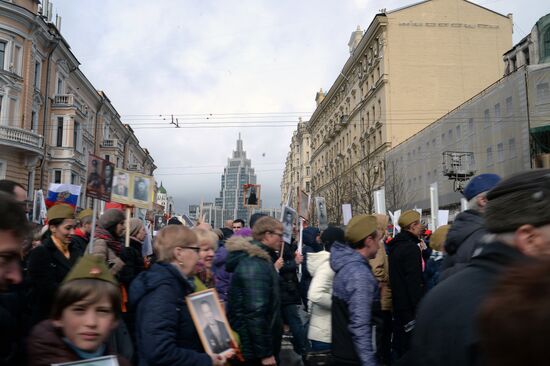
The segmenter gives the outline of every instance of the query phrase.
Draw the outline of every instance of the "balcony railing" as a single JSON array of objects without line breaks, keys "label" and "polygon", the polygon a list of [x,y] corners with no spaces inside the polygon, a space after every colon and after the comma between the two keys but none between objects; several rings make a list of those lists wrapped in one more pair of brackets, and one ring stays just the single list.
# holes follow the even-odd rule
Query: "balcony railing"
[{"label": "balcony railing", "polygon": [[141,165],[137,163],[132,163],[128,165],[128,170],[133,171],[141,171],[142,169]]},{"label": "balcony railing", "polygon": [[87,116],[88,112],[88,110],[77,101],[74,95],[75,94],[59,94],[54,96],[54,106],[61,107],[66,107],[75,108],[78,112],[84,116]]},{"label": "balcony railing", "polygon": [[124,144],[121,140],[117,139],[104,139],[102,143],[101,147],[106,148],[117,148],[122,151],[124,150]]},{"label": "balcony railing", "polygon": [[6,126],[0,126],[0,143],[5,143],[23,148],[29,149],[37,152],[43,148],[43,137],[37,134],[30,131],[18,128]]}]

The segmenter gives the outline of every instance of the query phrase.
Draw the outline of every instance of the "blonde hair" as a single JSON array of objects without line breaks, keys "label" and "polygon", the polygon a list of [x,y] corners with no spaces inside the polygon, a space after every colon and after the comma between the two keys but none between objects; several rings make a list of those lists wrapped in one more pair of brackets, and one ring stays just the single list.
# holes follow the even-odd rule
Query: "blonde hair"
[{"label": "blonde hair", "polygon": [[197,236],[192,230],[182,225],[168,225],[161,229],[156,238],[154,246],[159,261],[166,262],[170,262],[174,257],[174,248],[181,247],[183,248],[196,245],[198,241]]},{"label": "blonde hair", "polygon": [[212,231],[199,228],[196,228],[193,230],[197,237],[197,239],[199,243],[206,242],[215,250],[217,249],[218,236]]},{"label": "blonde hair", "polygon": [[252,235],[255,240],[261,241],[264,237],[265,233],[269,232],[273,232],[278,229],[282,231],[283,230],[283,226],[281,222],[269,216],[264,216],[257,220],[254,225]]}]

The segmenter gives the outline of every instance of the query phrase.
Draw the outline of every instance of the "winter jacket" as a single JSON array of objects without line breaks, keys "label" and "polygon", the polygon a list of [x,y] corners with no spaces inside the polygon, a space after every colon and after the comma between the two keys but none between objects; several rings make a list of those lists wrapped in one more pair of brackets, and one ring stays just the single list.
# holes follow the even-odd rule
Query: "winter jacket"
[{"label": "winter jacket", "polygon": [[227,302],[228,298],[229,285],[231,280],[231,274],[227,272],[225,267],[227,258],[229,253],[225,247],[225,243],[221,242],[216,252],[213,260],[212,271],[214,275],[215,281],[215,287],[221,300],[224,302]]},{"label": "winter jacket", "polygon": [[310,319],[308,333],[308,339],[327,343],[331,343],[331,319],[332,291],[334,272],[330,266],[330,253],[325,251],[320,251],[319,253],[309,253],[308,270],[313,277],[307,294],[310,304]]},{"label": "winter jacket", "polygon": [[28,272],[31,289],[31,299],[30,299],[32,310],[31,321],[32,325],[36,324],[41,321],[48,318],[53,302],[56,291],[65,277],[74,265],[80,256],[80,251],[71,244],[69,246],[69,258],[66,258],[60,250],[55,245],[50,236],[43,243],[32,250],[29,255],[28,264]]},{"label": "winter jacket", "polygon": [[125,264],[123,260],[109,247],[105,239],[96,238],[93,242],[92,254],[96,255],[100,257],[105,260],[114,276],[117,276]]},{"label": "winter jacket", "polygon": [[274,254],[272,250],[261,243],[253,240],[241,237],[233,237],[226,242],[226,247],[229,252],[226,265],[226,270],[233,274],[228,295],[228,316],[232,329],[238,333],[241,344],[241,350],[245,360],[257,360],[277,355],[280,350],[282,331],[279,291],[279,279],[271,258],[270,254]]},{"label": "winter jacket", "polygon": [[481,244],[481,240],[487,233],[481,213],[475,210],[467,210],[457,215],[448,233],[446,241],[444,245],[447,255],[442,263],[441,267],[440,282],[463,269],[471,259],[474,252]]},{"label": "winter jacket", "polygon": [[[55,328],[51,320],[46,320],[36,325],[28,339],[27,351],[28,357],[28,366],[48,366],[54,363],[61,363],[78,361],[82,359],[63,341],[63,335],[59,328]],[[118,363],[122,366],[128,366],[131,364],[125,359],[118,355]],[[112,354],[107,348],[104,356]]]},{"label": "winter jacket", "polygon": [[424,272],[425,287],[426,291],[431,290],[439,282],[439,278],[441,273],[441,266],[444,259],[444,255],[442,252],[433,250],[431,256],[426,264],[426,268]]},{"label": "winter jacket", "polygon": [[512,265],[528,259],[511,246],[496,242],[484,245],[481,253],[473,258],[469,264],[459,273],[440,283],[430,291],[421,303],[418,312],[417,321],[413,337],[409,364],[428,366],[444,365],[449,366],[465,366],[482,364],[479,360],[479,340],[476,328],[476,316],[482,302],[491,290],[496,280],[501,273]]},{"label": "winter jacket", "polygon": [[211,359],[204,351],[189,311],[186,304],[185,297],[195,291],[189,281],[185,279],[176,267],[171,264],[161,262],[157,262],[148,270],[143,272],[135,279],[130,287],[129,298],[131,304],[136,310],[136,347],[138,354],[140,366],[165,365],[207,366],[212,364]]},{"label": "winter jacket", "polygon": [[123,248],[120,255],[120,259],[124,262],[124,265],[121,269],[117,274],[117,280],[127,288],[128,288],[133,280],[144,270],[144,259],[142,255],[142,243],[134,238],[130,238],[130,246]]},{"label": "winter jacket", "polygon": [[421,251],[418,245],[419,239],[413,234],[407,231],[403,230],[395,236],[389,245],[389,277],[392,290],[392,300],[393,310],[404,324],[414,320],[416,309],[424,293],[424,284],[422,264]]},{"label": "winter jacket", "polygon": [[333,287],[332,304],[331,312],[332,316],[332,354],[336,365],[352,365],[373,366],[377,364],[372,342],[372,306],[377,296],[378,283],[373,274],[367,260],[356,251],[345,244],[335,242],[331,249],[330,265],[335,272]]},{"label": "winter jacket", "polygon": [[382,311],[392,311],[392,295],[391,288],[389,280],[389,266],[388,257],[386,253],[385,245],[382,243],[380,243],[379,249],[376,254],[375,258],[369,260],[369,264],[375,277],[378,281],[380,286],[381,306]]},{"label": "winter jacket", "polygon": [[[285,242],[283,255],[284,265],[279,269],[280,285],[280,294],[281,306],[290,305],[301,305],[301,300],[298,277],[297,276],[298,266],[295,260],[295,253],[297,250],[297,244],[286,244]],[[277,255],[272,256],[272,261],[274,262],[278,259]]]},{"label": "winter jacket", "polygon": [[303,244],[302,253],[303,257],[302,268],[302,273],[299,285],[300,295],[307,312],[308,300],[307,296],[312,277],[308,269],[308,257],[309,253],[315,253],[319,252],[323,250],[323,246],[316,241],[317,237],[320,233],[319,229],[312,227],[308,227],[303,230],[302,237]]}]

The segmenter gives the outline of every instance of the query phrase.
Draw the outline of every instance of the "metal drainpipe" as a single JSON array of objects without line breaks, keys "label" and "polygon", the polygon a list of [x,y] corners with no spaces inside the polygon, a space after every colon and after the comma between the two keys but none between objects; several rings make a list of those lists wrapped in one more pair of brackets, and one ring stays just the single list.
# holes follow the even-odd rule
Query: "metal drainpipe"
[{"label": "metal drainpipe", "polygon": [[98,117],[101,110],[104,104],[105,100],[105,99],[101,94],[100,97],[100,103],[98,108],[96,112],[95,120],[94,137],[94,155],[98,156],[97,155],[97,145],[98,127],[99,123],[98,121]]},{"label": "metal drainpipe", "polygon": [[46,82],[45,91],[45,102],[43,116],[43,144],[44,144],[42,160],[40,170],[40,183],[39,187],[42,189],[44,182],[44,172],[46,160],[47,151],[48,143],[47,144],[48,139],[46,134],[47,118],[48,105],[49,95],[48,97],[49,90],[50,68],[51,61],[51,57],[53,53],[58,46],[61,38],[55,36],[55,44],[51,50],[48,55],[47,62]]}]

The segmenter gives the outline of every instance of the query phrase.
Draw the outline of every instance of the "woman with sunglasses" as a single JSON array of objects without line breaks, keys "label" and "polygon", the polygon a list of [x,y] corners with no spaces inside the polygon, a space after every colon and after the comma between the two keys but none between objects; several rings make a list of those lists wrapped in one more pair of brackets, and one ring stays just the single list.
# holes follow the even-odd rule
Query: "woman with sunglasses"
[{"label": "woman with sunglasses", "polygon": [[179,225],[168,225],[159,231],[155,244],[155,249],[158,260],[149,270],[141,273],[133,282],[130,288],[130,302],[136,310],[135,326],[136,330],[136,345],[140,366],[169,365],[207,366],[212,365],[224,365],[226,361],[225,357],[218,355],[209,355],[205,353],[185,301],[185,297],[194,291],[194,269],[199,259],[200,248],[196,234],[189,228]]}]

